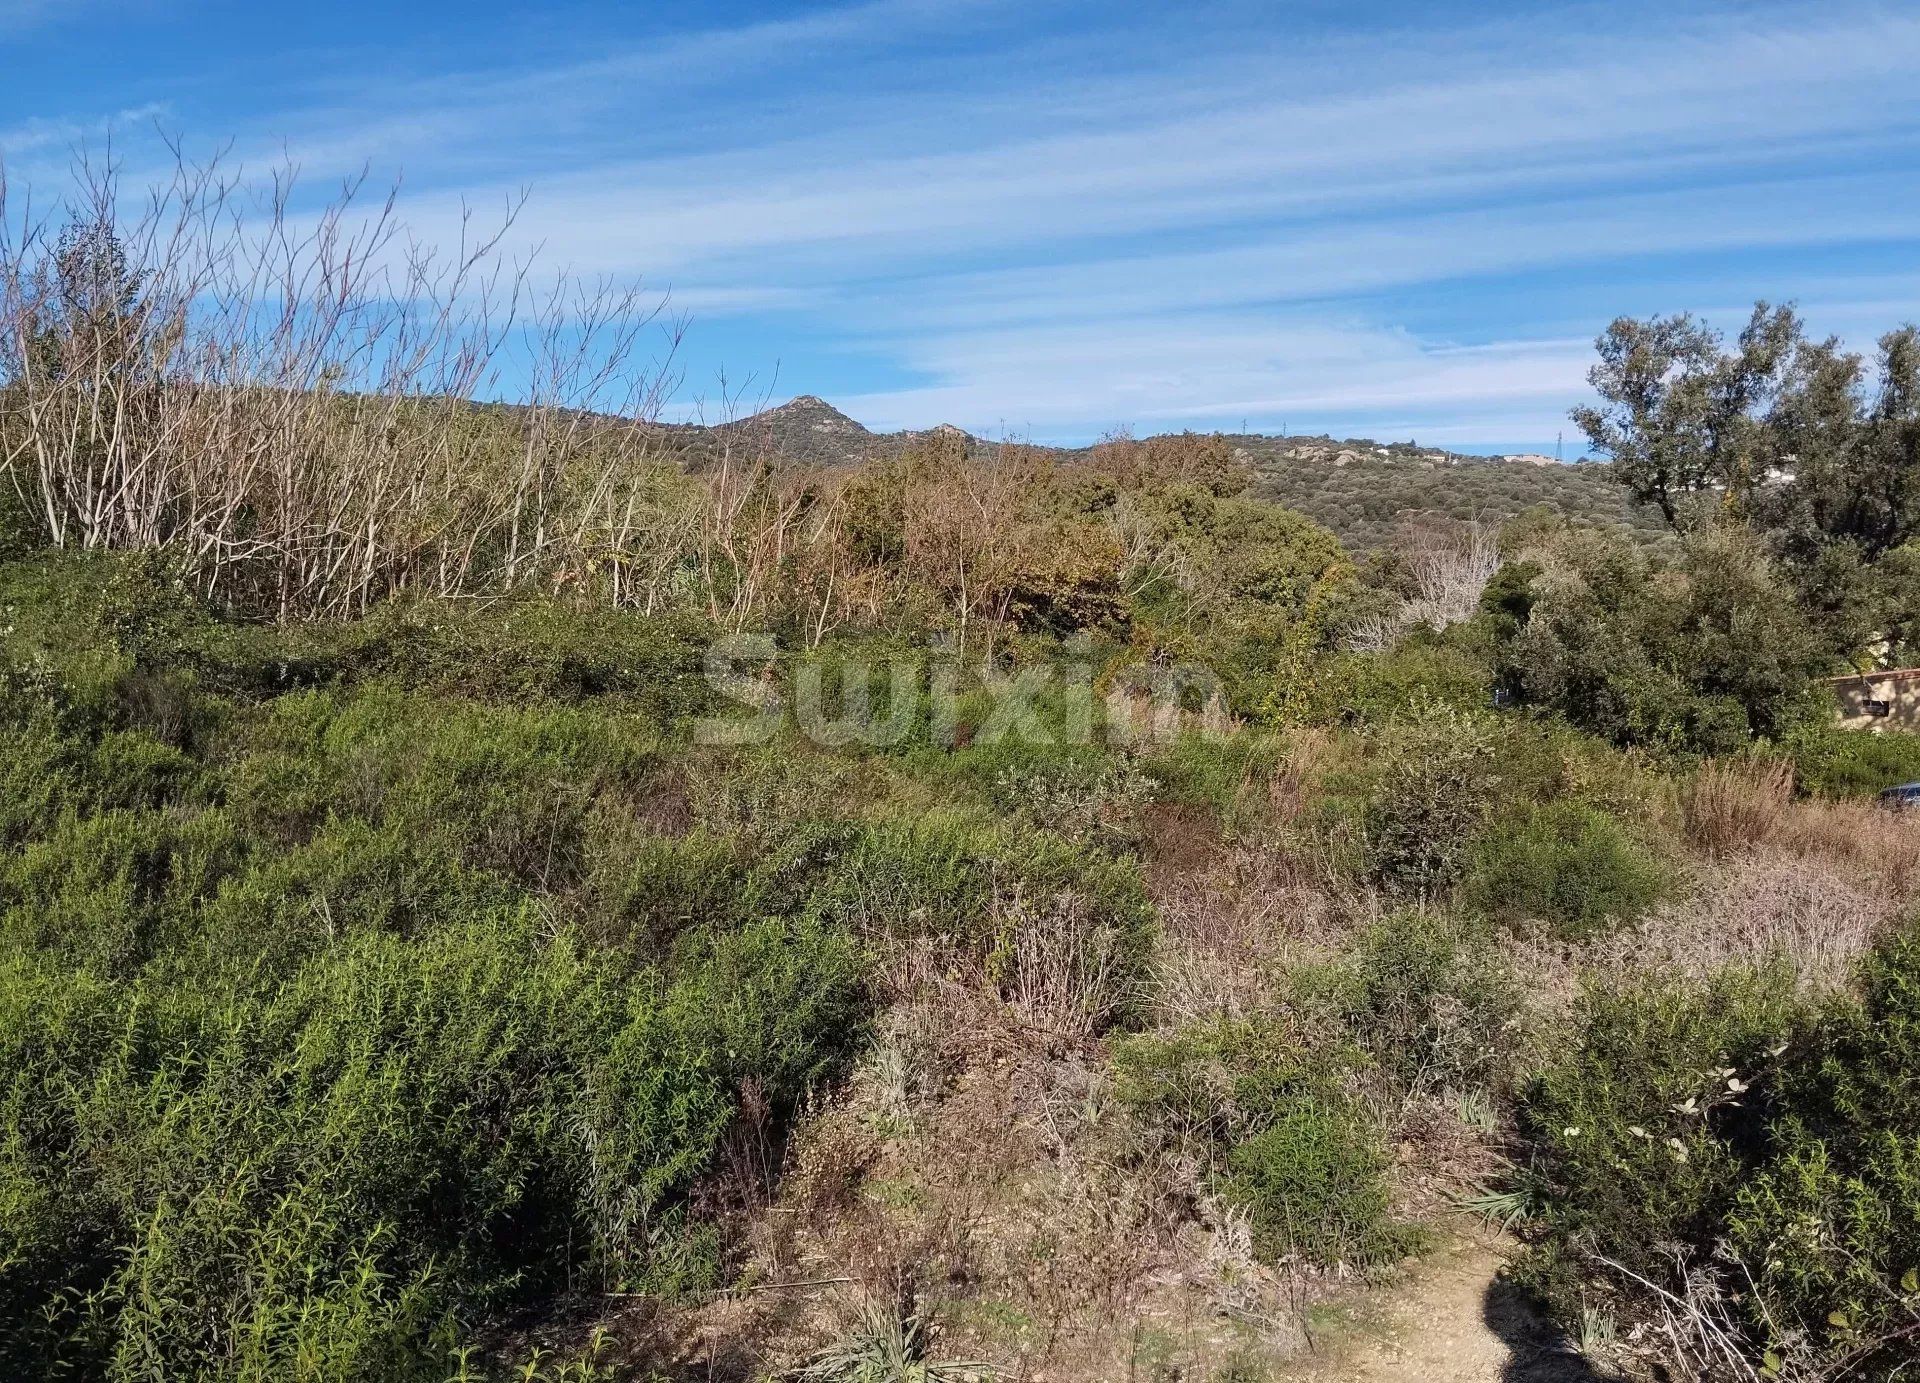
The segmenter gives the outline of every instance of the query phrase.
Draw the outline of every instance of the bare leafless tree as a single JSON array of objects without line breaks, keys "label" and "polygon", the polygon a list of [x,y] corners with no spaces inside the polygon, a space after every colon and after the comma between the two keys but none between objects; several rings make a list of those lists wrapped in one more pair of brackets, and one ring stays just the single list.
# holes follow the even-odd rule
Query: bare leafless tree
[{"label": "bare leafless tree", "polygon": [[[668,498],[656,418],[669,392],[680,326],[634,286],[557,276],[536,289],[530,262],[509,260],[503,248],[519,206],[483,229],[466,213],[451,247],[427,246],[403,223],[394,193],[375,198],[356,180],[315,203],[287,167],[249,180],[177,154],[170,175],[141,195],[123,187],[116,167],[80,160],[72,193],[56,215],[42,214],[0,185],[0,466],[54,546],[86,549],[171,548],[212,598],[286,617],[352,614],[399,590],[454,596],[586,579],[620,602],[656,603],[664,574],[661,548],[687,544],[689,516]],[[509,407],[486,402],[509,392],[523,401]]]},{"label": "bare leafless tree", "polygon": [[1356,619],[1347,630],[1347,646],[1356,651],[1384,651],[1421,626],[1438,631],[1471,618],[1478,609],[1483,593],[1502,563],[1496,533],[1478,522],[1436,524],[1429,521],[1402,527],[1392,550],[1408,580],[1409,593],[1390,609],[1370,612]]}]

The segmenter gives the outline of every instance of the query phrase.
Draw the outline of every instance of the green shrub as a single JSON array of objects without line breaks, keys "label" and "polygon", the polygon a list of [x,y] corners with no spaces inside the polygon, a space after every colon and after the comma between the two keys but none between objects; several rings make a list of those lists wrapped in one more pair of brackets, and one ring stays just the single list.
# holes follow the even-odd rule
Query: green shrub
[{"label": "green shrub", "polygon": [[1597,983],[1579,998],[1567,1030],[1544,1043],[1545,1062],[1524,1091],[1518,1112],[1529,1155],[1522,1178],[1546,1230],[1523,1274],[1578,1319],[1585,1245],[1598,1245],[1625,1268],[1659,1282],[1672,1275],[1669,1245],[1692,1246],[1704,1263],[1758,1151],[1763,1113],[1745,1087],[1763,1091],[1776,1049],[1789,1038],[1802,1016],[1789,975],[1729,969],[1704,985],[1639,977]]},{"label": "green shrub", "polygon": [[1030,825],[1078,845],[1100,846],[1119,854],[1139,846],[1141,812],[1155,795],[1155,784],[1129,760],[1091,756],[1084,762],[1069,762],[1031,770],[1005,772],[995,783],[992,798],[1007,820]]},{"label": "green shrub", "polygon": [[1179,1028],[1168,1034],[1142,1034],[1122,1038],[1113,1045],[1112,1060],[1116,1097],[1153,1134],[1195,1143],[1207,1153],[1220,1152],[1264,1126],[1278,1106],[1294,1095],[1332,1090],[1359,1053],[1348,1046],[1317,1046],[1291,1024],[1275,1019],[1220,1019]]},{"label": "green shrub", "polygon": [[1744,531],[1718,525],[1687,535],[1676,563],[1657,561],[1613,535],[1573,531],[1556,544],[1557,579],[1536,581],[1524,600],[1525,618],[1501,644],[1497,657],[1502,687],[1521,702],[1557,712],[1575,725],[1615,743],[1683,754],[1735,755],[1757,738],[1778,739],[1825,715],[1817,680],[1833,670],[1833,655],[1761,542]]},{"label": "green shrub", "polygon": [[12,723],[0,716],[0,844],[16,846],[50,832],[63,815],[201,802],[211,794],[208,776],[191,756],[140,731],[73,732],[60,727],[53,715],[31,713]]},{"label": "green shrub", "polygon": [[1886,788],[1920,780],[1920,733],[1849,730],[1822,724],[1794,736],[1790,742],[1798,784],[1804,790],[1821,796],[1840,797],[1871,795]]},{"label": "green shrub", "polygon": [[543,941],[539,919],[518,910],[441,928],[419,939],[363,932],[304,965],[287,985],[245,993],[192,983],[114,986],[18,957],[0,965],[1,1202],[11,1211],[0,1231],[0,1359],[19,1376],[42,1376],[58,1362],[88,1377],[184,1376],[438,1379],[464,1324],[586,1272],[629,1283],[686,1260],[685,1193],[710,1167],[749,1083],[779,1112],[846,1060],[862,1029],[859,953],[833,929],[768,924],[690,944],[672,972],[625,977],[566,935]]},{"label": "green shrub", "polygon": [[1115,1092],[1148,1142],[1170,1142],[1185,1154],[1201,1156],[1220,1192],[1247,1212],[1257,1253],[1272,1261],[1295,1254],[1328,1265],[1374,1265],[1404,1253],[1415,1243],[1412,1231],[1394,1221],[1387,1175],[1391,1165],[1378,1125],[1344,1092],[1348,1076],[1364,1059],[1359,1050],[1336,1035],[1314,1034],[1281,1020],[1221,1020],[1166,1034],[1128,1038],[1114,1047]]},{"label": "green shrub", "polygon": [[57,951],[71,962],[107,974],[129,974],[157,953],[192,941],[197,931],[198,909],[237,866],[242,848],[227,819],[217,812],[183,816],[151,809],[64,818],[48,839],[29,845],[0,874],[0,934],[19,949]]},{"label": "green shrub", "polygon": [[199,912],[195,938],[180,940],[178,956],[161,957],[184,976],[227,974],[238,984],[248,974],[264,980],[281,976],[345,938],[372,932],[414,936],[511,906],[521,895],[500,880],[465,868],[445,847],[395,827],[336,817],[306,842],[283,851],[263,852],[246,872],[232,875]]},{"label": "green shrub", "polygon": [[1669,869],[1612,815],[1576,801],[1562,799],[1493,826],[1471,850],[1460,895],[1468,907],[1482,915],[1510,922],[1541,920],[1550,923],[1559,936],[1578,940],[1637,918],[1673,886]]},{"label": "green shrub", "polygon": [[1483,660],[1449,643],[1415,640],[1385,653],[1342,653],[1328,658],[1317,672],[1308,698],[1306,714],[1311,723],[1330,724],[1345,722],[1387,723],[1437,701],[1465,713],[1483,709],[1490,704],[1492,672]]},{"label": "green shrub", "polygon": [[1246,729],[1230,735],[1186,734],[1141,755],[1141,769],[1158,785],[1164,795],[1180,802],[1212,808],[1230,829],[1240,824],[1235,819],[1250,787],[1261,788],[1284,763],[1288,743],[1284,737]]},{"label": "green shrub", "polygon": [[[1575,1320],[1591,1285],[1634,1300],[1641,1291],[1619,1273],[1596,1271],[1593,1250],[1658,1285],[1678,1289],[1680,1273],[1698,1274],[1732,1306],[1740,1343],[1757,1366],[1768,1356],[1794,1375],[1884,1377],[1913,1356],[1909,1336],[1920,1292],[1920,925],[1911,924],[1868,960],[1861,996],[1831,1000],[1824,1014],[1803,1011],[1785,973],[1728,971],[1704,987],[1644,981],[1595,990],[1583,999],[1567,1041],[1554,1048],[1524,1101],[1522,1127],[1532,1152],[1525,1179],[1542,1231],[1521,1272]],[[1660,1304],[1640,1298],[1638,1308],[1658,1312]]]},{"label": "green shrub", "polygon": [[1519,995],[1504,958],[1483,929],[1445,913],[1411,910],[1392,914],[1362,931],[1349,953],[1327,965],[1294,974],[1295,999],[1339,1025],[1404,1091],[1463,1091],[1504,1083],[1514,1051]]},{"label": "green shrub", "polygon": [[298,840],[316,830],[330,815],[359,816],[445,846],[474,868],[491,870],[529,885],[555,888],[575,881],[582,871],[588,821],[603,798],[635,789],[656,762],[657,741],[649,725],[583,709],[516,710],[388,692],[350,694],[310,693],[288,698],[242,733],[230,796],[243,821],[286,840]]},{"label": "green shrub", "polygon": [[1796,1334],[1825,1362],[1845,1357],[1862,1377],[1912,1358],[1912,1346],[1894,1335],[1920,1308],[1920,926],[1911,925],[1868,961],[1861,1001],[1845,1000],[1787,1051],[1775,1095],[1767,1161],[1757,1174],[1737,1189],[1727,1223],[1728,1240],[1753,1275],[1765,1313],[1757,1325],[1783,1350]]},{"label": "green shrub", "polygon": [[1256,1252],[1270,1259],[1298,1253],[1325,1264],[1374,1265],[1397,1258],[1412,1249],[1418,1236],[1391,1218],[1391,1197],[1385,1176],[1391,1162],[1377,1131],[1338,1097],[1308,1095],[1289,1100],[1260,1131],[1232,1148],[1222,1190],[1248,1212]]},{"label": "green shrub", "polygon": [[571,605],[556,601],[525,598],[483,615],[451,618],[444,603],[399,609],[354,631],[363,641],[354,675],[519,707],[542,704],[606,703],[609,709],[636,712],[653,725],[663,726],[711,711],[715,698],[705,679],[704,658],[714,631],[702,621],[679,617],[649,617],[627,611]]},{"label": "green shrub", "polygon": [[925,935],[965,944],[998,942],[998,919],[1015,896],[1038,908],[1065,895],[1077,900],[1094,926],[1111,928],[1119,940],[1128,978],[1138,978],[1152,935],[1152,911],[1136,864],[1041,831],[1008,831],[956,812],[930,812],[910,820],[888,817],[857,829],[838,848],[828,851],[823,875],[808,905],[872,935]]},{"label": "green shrub", "polygon": [[724,925],[760,914],[792,912],[791,899],[777,899],[757,886],[765,876],[779,877],[778,863],[762,854],[757,869],[741,839],[697,828],[683,837],[639,836],[626,840],[610,839],[594,840],[592,889],[603,935],[609,942],[651,950],[660,948],[696,924]]},{"label": "green shrub", "polygon": [[1464,712],[1435,703],[1423,703],[1415,712],[1383,729],[1360,821],[1367,873],[1379,886],[1404,897],[1432,897],[1455,883],[1470,847],[1495,806],[1499,789],[1498,726],[1489,716]]}]

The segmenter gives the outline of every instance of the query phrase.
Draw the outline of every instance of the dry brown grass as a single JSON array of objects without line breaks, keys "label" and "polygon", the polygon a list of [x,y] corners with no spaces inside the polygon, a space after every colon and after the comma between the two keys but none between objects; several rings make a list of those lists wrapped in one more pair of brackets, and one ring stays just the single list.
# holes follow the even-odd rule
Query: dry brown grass
[{"label": "dry brown grass", "polygon": [[1318,870],[1289,849],[1255,844],[1225,846],[1201,864],[1183,872],[1149,870],[1148,880],[1160,918],[1162,942],[1156,957],[1151,1013],[1159,1025],[1176,1026],[1215,1016],[1247,1016],[1272,1005],[1277,972],[1286,961],[1333,950],[1344,937],[1377,915],[1375,902],[1364,894],[1329,889]]},{"label": "dry brown grass", "polygon": [[1920,888],[1920,814],[1890,812],[1869,801],[1795,800],[1792,766],[1778,760],[1708,762],[1681,791],[1682,810],[1689,843],[1708,856],[1736,855],[1761,847],[1773,847],[1865,872],[1904,896]]},{"label": "dry brown grass", "polygon": [[1707,761],[1680,791],[1683,819],[1689,842],[1703,854],[1717,855],[1740,851],[1772,838],[1793,805],[1793,769],[1788,763],[1773,760]]},{"label": "dry brown grass", "polygon": [[1823,859],[1878,881],[1900,899],[1909,900],[1920,894],[1920,813],[1890,811],[1873,802],[1816,800],[1797,804],[1777,821],[1769,842],[1810,859]]},{"label": "dry brown grass", "polygon": [[1683,900],[1660,906],[1635,929],[1599,944],[1586,959],[1589,967],[1599,972],[1618,968],[1703,978],[1728,965],[1786,961],[1809,990],[1831,989],[1845,983],[1859,959],[1884,935],[1900,913],[1901,898],[1881,880],[1829,858],[1767,846],[1718,861],[1702,870],[1692,893]]},{"label": "dry brown grass", "polygon": [[1015,1019],[1040,1037],[1071,1044],[1084,1043],[1106,1029],[1129,999],[1120,937],[1113,927],[1091,920],[1080,898],[1061,894],[1039,908],[1016,896],[1001,908],[1006,940],[996,958],[1000,989]]}]

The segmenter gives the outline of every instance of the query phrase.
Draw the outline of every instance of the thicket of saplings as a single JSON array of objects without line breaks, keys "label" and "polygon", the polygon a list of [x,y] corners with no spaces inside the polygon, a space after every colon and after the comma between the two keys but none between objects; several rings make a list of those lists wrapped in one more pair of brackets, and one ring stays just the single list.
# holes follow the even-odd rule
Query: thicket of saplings
[{"label": "thicket of saplings", "polygon": [[[1227,448],[1206,437],[1112,444],[1068,466],[1012,450],[970,465],[931,449],[845,475],[732,456],[687,475],[640,428],[585,422],[571,404],[488,411],[421,389],[418,373],[338,388],[374,313],[314,326],[296,379],[272,376],[243,314],[208,317],[132,239],[96,224],[14,249],[0,430],[9,467],[0,672],[0,931],[0,1357],[21,1376],[438,1379],[520,1367],[590,1375],[592,1360],[519,1360],[496,1346],[525,1314],[614,1291],[678,1298],[728,1284],[740,1218],[766,1202],[793,1123],[861,1054],[890,954],[919,945],[1008,1002],[1030,982],[1023,928],[1073,926],[1072,1007],[1106,1052],[1144,1153],[1157,1140],[1207,1148],[1212,1189],[1244,1210],[1263,1258],[1370,1268],[1417,1246],[1387,1143],[1395,1098],[1456,1100],[1513,1159],[1488,1203],[1533,1245],[1519,1271],[1569,1321],[1653,1322],[1670,1367],[1820,1377],[1884,1375],[1920,1339],[1920,936],[1912,920],[1659,968],[1617,963],[1638,918],[1687,892],[1692,856],[1803,828],[1787,791],[1840,800],[1920,776],[1920,739],[1834,731],[1822,676],[1915,649],[1916,396],[1911,335],[1889,337],[1877,393],[1861,364],[1764,313],[1732,353],[1688,323],[1619,324],[1604,341],[1592,435],[1679,536],[1652,554],[1614,531],[1527,522],[1503,538],[1430,530],[1359,566],[1324,529],[1247,494]],[[1162,942],[1140,866],[1164,807],[1297,857],[1360,918],[1338,959],[1274,974],[1257,1009],[1171,1021],[1154,1000]],[[1082,669],[1103,693],[1205,666],[1188,710],[1232,713],[1232,732],[1141,739],[1076,699]],[[1843,804],[1808,819],[1912,898],[1912,823]],[[1534,1004],[1514,969],[1517,938],[1564,947],[1579,981],[1567,1005]],[[865,736],[854,690],[899,660],[918,668],[900,733]],[[711,677],[718,640],[745,631],[772,639],[774,665]],[[818,670],[841,732],[810,735],[787,688]],[[758,723],[779,721],[766,743],[706,744],[703,717]],[[264,264],[344,253],[324,235]],[[1007,735],[1010,673],[1030,674]]]}]

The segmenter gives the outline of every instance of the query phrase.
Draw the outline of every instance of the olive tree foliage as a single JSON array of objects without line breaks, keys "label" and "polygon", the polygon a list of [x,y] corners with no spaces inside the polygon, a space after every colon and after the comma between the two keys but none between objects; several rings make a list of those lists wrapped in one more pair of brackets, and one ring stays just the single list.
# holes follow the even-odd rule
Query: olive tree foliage
[{"label": "olive tree foliage", "polygon": [[1509,566],[1503,574],[1498,605],[1513,617],[1497,654],[1497,676],[1516,701],[1552,710],[1578,726],[1615,743],[1683,753],[1733,754],[1756,738],[1779,739],[1820,711],[1809,695],[1815,680],[1831,670],[1832,654],[1772,562],[1751,536],[1731,525],[1688,534],[1675,561],[1658,560],[1612,533],[1570,532],[1552,549],[1547,570],[1533,564]]},{"label": "olive tree foliage", "polygon": [[1907,325],[1880,338],[1876,370],[1833,338],[1811,341],[1794,310],[1760,303],[1730,350],[1720,333],[1688,315],[1616,320],[1596,342],[1600,360],[1588,374],[1603,406],[1575,408],[1573,417],[1639,500],[1655,505],[1675,528],[1691,527],[1729,510],[1786,539],[1795,556],[1826,543],[1849,543],[1870,562],[1920,536],[1920,330]]},{"label": "olive tree foliage", "polygon": [[1638,501],[1652,505],[1681,533],[1732,520],[1755,528],[1792,572],[1801,600],[1841,653],[1872,646],[1885,655],[1911,638],[1916,542],[1920,542],[1920,330],[1908,325],[1881,337],[1873,363],[1833,338],[1813,340],[1794,310],[1761,302],[1733,343],[1691,315],[1616,320],[1596,342],[1600,359],[1588,375],[1601,403],[1574,410],[1573,417]]}]

